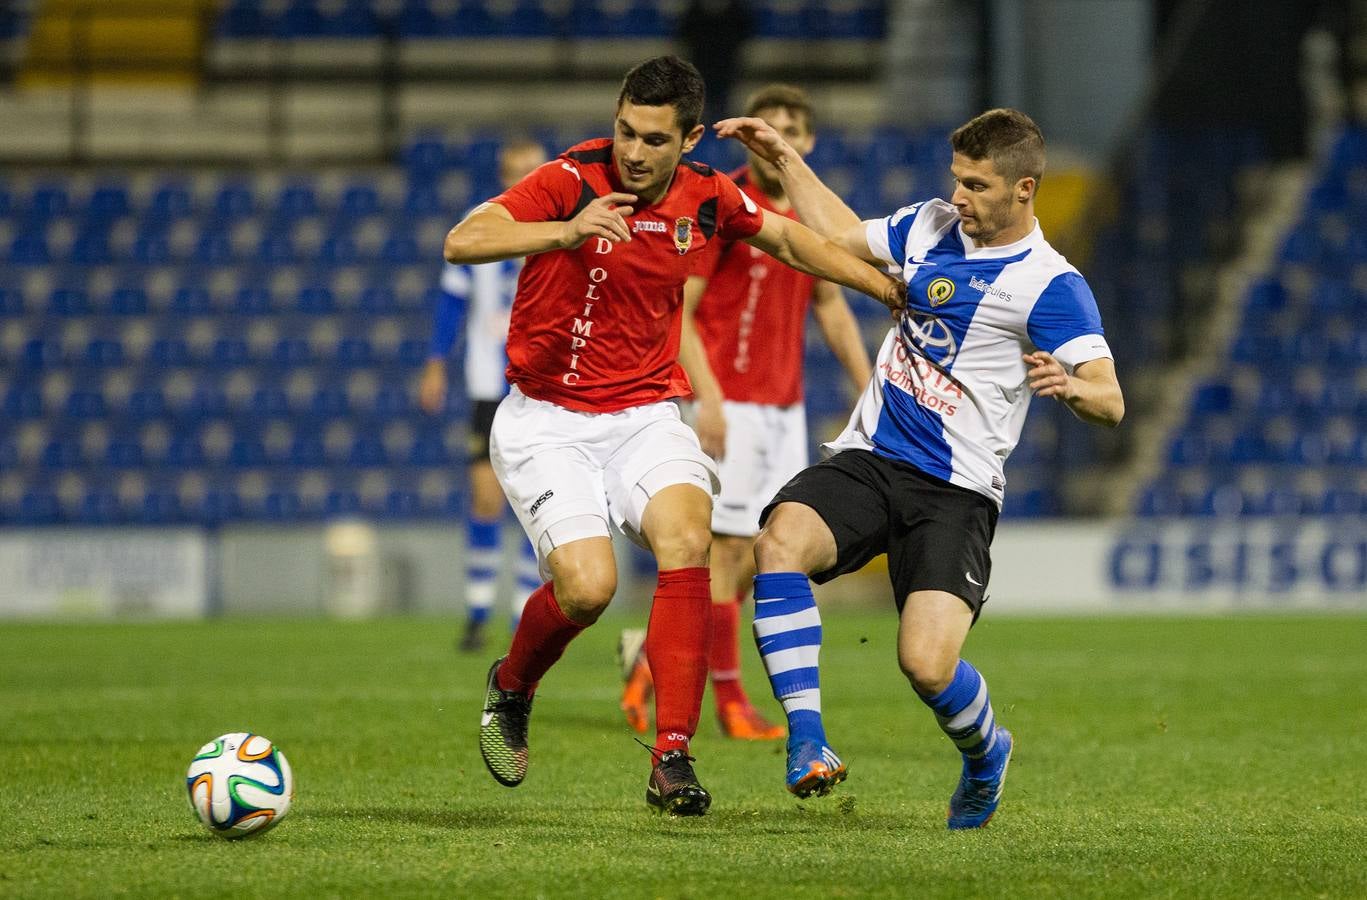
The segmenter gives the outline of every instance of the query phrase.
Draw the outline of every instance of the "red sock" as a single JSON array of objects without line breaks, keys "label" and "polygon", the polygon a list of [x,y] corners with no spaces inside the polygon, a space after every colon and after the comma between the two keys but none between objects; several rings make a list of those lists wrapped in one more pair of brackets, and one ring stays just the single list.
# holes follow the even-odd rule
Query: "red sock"
[{"label": "red sock", "polygon": [[660,571],[646,637],[646,650],[655,684],[657,741],[656,750],[662,753],[675,749],[687,750],[689,741],[696,730],[707,677],[712,608],[709,570],[703,566]]},{"label": "red sock", "polygon": [[547,582],[531,594],[525,606],[506,659],[498,671],[496,679],[500,689],[532,693],[543,676],[562,655],[568,644],[587,627],[573,622],[566,617],[555,599],[552,582]]},{"label": "red sock", "polygon": [[712,638],[710,654],[710,668],[715,700],[719,711],[728,703],[746,703],[747,699],[740,680],[739,621],[743,593],[729,601],[712,605]]}]

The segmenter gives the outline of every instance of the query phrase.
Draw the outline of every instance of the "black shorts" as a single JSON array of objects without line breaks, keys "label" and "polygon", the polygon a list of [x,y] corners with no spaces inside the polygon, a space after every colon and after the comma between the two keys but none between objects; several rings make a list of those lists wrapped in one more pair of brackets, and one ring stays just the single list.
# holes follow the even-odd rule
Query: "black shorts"
[{"label": "black shorts", "polygon": [[493,420],[501,401],[495,400],[477,400],[473,403],[467,435],[467,464],[472,464],[490,461],[490,443]]},{"label": "black shorts", "polygon": [[977,617],[984,602],[991,569],[989,549],[998,517],[997,505],[986,496],[926,474],[907,464],[890,460],[864,450],[845,450],[800,472],[782,488],[761,514],[761,526],[778,503],[798,502],[817,511],[833,534],[838,548],[836,565],[811,577],[818,585],[858,569],[885,552],[897,608],[900,613],[910,592],[926,590],[946,591],[963,599]]}]

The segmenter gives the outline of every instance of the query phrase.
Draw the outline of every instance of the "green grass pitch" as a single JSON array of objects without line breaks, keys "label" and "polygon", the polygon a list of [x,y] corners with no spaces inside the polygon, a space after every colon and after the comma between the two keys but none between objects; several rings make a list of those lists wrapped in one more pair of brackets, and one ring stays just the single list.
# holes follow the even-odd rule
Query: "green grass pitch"
[{"label": "green grass pitch", "polygon": [[[701,779],[715,796],[711,814],[696,820],[661,820],[643,803],[648,754],[632,741],[616,707],[619,678],[611,650],[625,617],[609,617],[578,640],[544,683],[531,722],[531,773],[515,791],[497,785],[482,768],[475,735],[488,656],[460,657],[452,650],[456,624],[446,619],[396,619],[354,623],[302,620],[0,627],[0,897],[86,896],[813,897],[1364,897],[1367,889],[1367,618],[1330,616],[1169,619],[984,619],[966,652],[988,677],[998,714],[1019,739],[1003,806],[984,832],[947,833],[944,806],[959,771],[956,755],[895,668],[893,614],[827,610],[822,683],[831,741],[850,766],[850,779],[829,797],[800,803],[783,791],[781,746],[726,742],[718,734],[709,695],[694,750]],[[285,751],[295,770],[298,800],[288,819],[266,836],[230,844],[196,823],[185,799],[184,771],[202,742],[235,729],[265,733]],[[744,657],[750,689],[777,716],[752,650]]]}]

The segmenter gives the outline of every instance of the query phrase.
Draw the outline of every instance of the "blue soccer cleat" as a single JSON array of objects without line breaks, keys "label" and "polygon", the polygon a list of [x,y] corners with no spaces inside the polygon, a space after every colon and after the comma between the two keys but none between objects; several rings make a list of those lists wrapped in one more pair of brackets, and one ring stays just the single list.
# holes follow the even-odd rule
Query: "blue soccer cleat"
[{"label": "blue soccer cleat", "polygon": [[786,785],[789,792],[802,799],[814,796],[824,796],[847,777],[847,767],[828,746],[812,741],[799,741],[788,745]]},{"label": "blue soccer cleat", "polygon": [[979,828],[988,824],[1000,803],[1007,770],[1014,745],[1012,734],[1003,727],[995,727],[996,744],[991,753],[999,758],[1000,764],[981,777],[970,776],[966,763],[957,788],[950,800],[947,824],[950,830],[959,830]]}]

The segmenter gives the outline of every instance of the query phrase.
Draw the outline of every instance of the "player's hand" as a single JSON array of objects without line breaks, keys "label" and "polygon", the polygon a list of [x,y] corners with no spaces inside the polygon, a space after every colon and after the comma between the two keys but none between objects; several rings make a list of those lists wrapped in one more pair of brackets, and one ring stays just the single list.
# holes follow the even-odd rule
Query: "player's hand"
[{"label": "player's hand", "polygon": [[725,450],[726,431],[727,427],[721,404],[717,402],[706,402],[700,401],[696,407],[695,428],[703,451],[711,458],[718,461],[723,458]]},{"label": "player's hand", "polygon": [[887,274],[882,293],[878,298],[888,309],[893,318],[897,317],[906,309],[907,284],[899,277]]},{"label": "player's hand", "polygon": [[721,120],[713,125],[719,138],[734,138],[741,142],[745,147],[770,163],[778,164],[786,155],[797,153],[792,148],[772,126],[759,117],[735,117]]},{"label": "player's hand", "polygon": [[424,412],[431,414],[437,414],[444,408],[447,391],[447,375],[444,360],[434,358],[427,361],[422,372],[419,385],[419,403]]},{"label": "player's hand", "polygon": [[631,204],[638,198],[634,195],[614,192],[597,198],[591,202],[574,218],[565,223],[561,244],[566,249],[575,249],[592,237],[602,237],[614,243],[631,240],[626,218],[635,212]]},{"label": "player's hand", "polygon": [[1027,376],[1030,389],[1038,397],[1051,397],[1065,402],[1073,398],[1075,394],[1071,378],[1060,363],[1049,353],[1043,351],[1036,351],[1022,356],[1028,368]]}]

